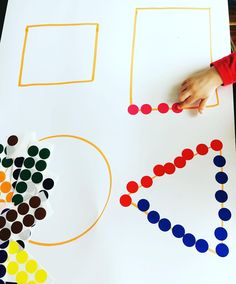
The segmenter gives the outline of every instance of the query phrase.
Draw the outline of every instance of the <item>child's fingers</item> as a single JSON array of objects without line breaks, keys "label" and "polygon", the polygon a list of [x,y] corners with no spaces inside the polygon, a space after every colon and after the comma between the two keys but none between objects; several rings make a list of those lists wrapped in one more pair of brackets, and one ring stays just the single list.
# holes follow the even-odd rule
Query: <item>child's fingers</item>
[{"label": "child's fingers", "polygon": [[193,96],[189,96],[186,100],[180,103],[179,104],[179,105],[181,108],[185,108],[190,106],[198,100],[199,99]]},{"label": "child's fingers", "polygon": [[186,89],[187,91],[189,87],[185,85],[183,86],[181,86],[179,90],[179,92],[180,94],[186,91]]},{"label": "child's fingers", "polygon": [[179,97],[179,101],[181,102],[184,102],[187,98],[191,96],[191,94],[188,90],[187,88],[185,91],[184,89],[181,93],[180,91]]},{"label": "child's fingers", "polygon": [[189,83],[190,79],[186,79],[181,85],[182,86],[187,86]]},{"label": "child's fingers", "polygon": [[203,111],[206,106],[207,102],[208,99],[206,98],[204,99],[202,99],[200,103],[198,108],[198,112],[202,114]]}]

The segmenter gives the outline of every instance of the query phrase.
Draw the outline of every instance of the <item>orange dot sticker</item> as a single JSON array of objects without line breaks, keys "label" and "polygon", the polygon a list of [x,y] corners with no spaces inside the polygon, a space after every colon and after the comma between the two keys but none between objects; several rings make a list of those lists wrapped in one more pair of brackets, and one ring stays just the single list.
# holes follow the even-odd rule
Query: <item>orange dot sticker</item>
[{"label": "orange dot sticker", "polygon": [[6,197],[6,201],[9,203],[12,202],[12,197],[13,199],[14,192],[12,191],[13,192],[9,192]]},{"label": "orange dot sticker", "polygon": [[0,171],[0,182],[3,182],[5,180],[6,176],[6,174],[2,171]]},{"label": "orange dot sticker", "polygon": [[6,181],[7,182],[3,182],[1,185],[1,192],[4,193],[8,193],[11,189],[12,185],[11,187],[11,183]]}]

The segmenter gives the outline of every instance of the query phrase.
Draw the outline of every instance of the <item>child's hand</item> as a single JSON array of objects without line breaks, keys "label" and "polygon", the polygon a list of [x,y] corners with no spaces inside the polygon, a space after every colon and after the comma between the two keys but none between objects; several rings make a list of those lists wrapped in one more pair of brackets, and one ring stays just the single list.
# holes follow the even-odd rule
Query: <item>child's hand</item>
[{"label": "child's hand", "polygon": [[223,82],[219,74],[215,68],[216,67],[211,67],[211,68],[198,73],[190,78],[186,80],[183,82],[179,91],[179,105],[181,108],[185,108],[190,106],[200,100],[198,110],[201,114],[205,107],[208,99]]}]

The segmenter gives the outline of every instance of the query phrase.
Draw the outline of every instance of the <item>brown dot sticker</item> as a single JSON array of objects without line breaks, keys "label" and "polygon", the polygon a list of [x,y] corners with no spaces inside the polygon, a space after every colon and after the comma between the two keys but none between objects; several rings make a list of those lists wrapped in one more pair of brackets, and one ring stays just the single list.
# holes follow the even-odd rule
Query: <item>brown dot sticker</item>
[{"label": "brown dot sticker", "polygon": [[33,216],[29,214],[27,215],[23,218],[23,224],[27,227],[31,227],[35,222],[35,220]]},{"label": "brown dot sticker", "polygon": [[41,202],[40,198],[38,196],[34,196],[30,199],[29,203],[32,208],[38,208],[40,206]]},{"label": "brown dot sticker", "polygon": [[4,217],[2,216],[0,216],[0,229],[4,227],[6,223],[6,221]]},{"label": "brown dot sticker", "polygon": [[15,146],[18,142],[18,137],[14,135],[13,135],[9,137],[7,141],[8,145],[13,146]]},{"label": "brown dot sticker", "polygon": [[3,241],[5,241],[9,239],[11,235],[11,233],[9,229],[5,228],[1,230],[0,233],[0,239]]},{"label": "brown dot sticker", "polygon": [[9,222],[13,222],[17,219],[17,215],[18,215],[16,211],[14,210],[9,210],[6,214],[6,218]]},{"label": "brown dot sticker", "polygon": [[36,210],[34,214],[36,219],[39,220],[43,220],[46,216],[46,210],[43,208],[40,208],[36,209]]},{"label": "brown dot sticker", "polygon": [[14,234],[18,234],[22,231],[23,227],[22,223],[18,221],[17,221],[13,223],[11,227],[11,229]]},{"label": "brown dot sticker", "polygon": [[18,207],[18,213],[21,215],[26,215],[28,213],[29,209],[29,205],[26,203],[21,203]]}]

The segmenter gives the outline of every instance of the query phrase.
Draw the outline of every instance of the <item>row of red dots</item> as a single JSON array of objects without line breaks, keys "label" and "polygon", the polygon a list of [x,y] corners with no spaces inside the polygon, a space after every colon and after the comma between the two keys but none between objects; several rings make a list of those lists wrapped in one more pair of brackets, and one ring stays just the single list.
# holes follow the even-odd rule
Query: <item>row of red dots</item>
[{"label": "row of red dots", "polygon": [[[159,164],[154,167],[153,171],[156,177],[160,177],[164,175],[165,174],[171,175],[172,174],[176,171],[176,168],[181,168],[185,167],[187,161],[193,159],[194,155],[195,156],[194,152],[190,149],[187,148],[182,151],[182,155],[175,158],[174,162],[173,163],[169,162],[163,165]],[[137,182],[133,181],[129,182],[126,187],[128,192],[131,194],[136,193],[139,189],[141,187],[148,188],[152,186],[153,182],[153,177],[147,176],[143,176],[141,179],[141,185],[139,186]],[[208,152],[210,147],[214,151],[218,151],[222,150],[223,146],[222,142],[219,140],[213,140],[210,145],[211,146],[209,147],[205,144],[201,144],[197,145],[196,150],[197,154],[202,155],[206,155]],[[132,202],[132,197],[128,194],[126,194],[121,196],[120,201],[121,205],[125,207],[126,207],[130,206]]]},{"label": "row of red dots", "polygon": [[[139,107],[137,105],[133,104],[131,104],[128,108],[128,110],[129,114],[134,115],[138,114],[139,111],[146,115],[151,113],[153,110],[152,105],[147,104],[143,104],[139,110]],[[167,104],[165,103],[160,103],[157,108],[158,109],[154,109],[155,110],[157,110],[161,113],[164,114],[171,110],[175,113],[180,113],[184,110],[179,107],[178,103],[174,103],[171,107]]]}]

